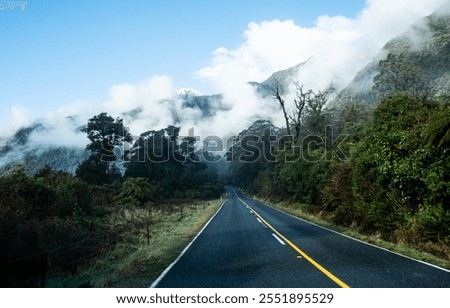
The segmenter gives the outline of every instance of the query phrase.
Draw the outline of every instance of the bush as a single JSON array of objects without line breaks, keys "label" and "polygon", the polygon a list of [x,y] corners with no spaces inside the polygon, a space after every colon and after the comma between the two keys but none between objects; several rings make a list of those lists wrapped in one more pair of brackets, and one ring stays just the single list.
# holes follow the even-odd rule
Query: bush
[{"label": "bush", "polygon": [[84,182],[77,178],[71,177],[67,179],[63,179],[56,184],[57,207],[57,214],[61,217],[72,216],[76,210],[80,210],[86,214],[92,214],[92,193],[90,187]]},{"label": "bush", "polygon": [[433,206],[428,205],[421,207],[418,213],[418,228],[422,239],[436,242],[441,241],[450,245],[450,211],[445,210],[442,206]]},{"label": "bush", "polygon": [[149,183],[148,179],[141,177],[135,178],[127,178],[124,182],[121,190],[119,194],[116,198],[117,202],[121,205],[142,206],[148,203],[153,203],[154,200],[158,191],[158,187]]},{"label": "bush", "polygon": [[19,219],[43,219],[51,215],[52,215],[55,201],[55,195],[51,187],[40,181],[26,176],[24,172],[19,169],[10,176],[4,177],[0,177],[0,211],[5,212],[5,215],[12,215]]},{"label": "bush", "polygon": [[[329,181],[331,176],[331,165],[329,161],[321,160],[315,162],[311,162],[300,159],[294,162],[287,162],[282,164],[280,169],[279,176],[280,180],[284,185],[295,201],[312,204],[320,204],[322,201],[322,190]],[[321,153],[316,154],[320,155]]]}]

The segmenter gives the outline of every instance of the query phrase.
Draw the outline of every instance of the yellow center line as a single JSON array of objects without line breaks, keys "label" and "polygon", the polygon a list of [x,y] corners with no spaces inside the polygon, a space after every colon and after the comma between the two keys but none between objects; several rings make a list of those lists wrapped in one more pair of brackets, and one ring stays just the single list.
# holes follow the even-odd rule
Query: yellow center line
[{"label": "yellow center line", "polygon": [[350,288],[350,286],[345,283],[334,275],[313,259],[307,254],[299,248],[297,246],[284,236],[270,224],[258,213],[250,206],[240,198],[236,195],[239,200],[250,209],[252,210],[255,215],[267,225],[270,229],[290,246],[297,252],[305,259],[324,274],[338,285],[343,288]]}]

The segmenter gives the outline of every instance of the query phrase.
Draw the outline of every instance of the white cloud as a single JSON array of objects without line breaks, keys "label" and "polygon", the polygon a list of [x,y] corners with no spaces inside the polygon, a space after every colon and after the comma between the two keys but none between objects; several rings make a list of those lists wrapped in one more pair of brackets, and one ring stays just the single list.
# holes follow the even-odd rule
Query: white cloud
[{"label": "white cloud", "polygon": [[[34,134],[32,140],[38,143],[46,142],[50,139],[56,144],[66,145],[68,143],[83,147],[86,140],[83,134],[75,133],[74,128],[85,123],[94,115],[104,112],[116,117],[139,107],[141,111],[135,119],[129,115],[123,116],[125,125],[130,127],[132,134],[139,134],[147,130],[164,128],[175,123],[174,110],[178,111],[178,119],[185,135],[190,128],[195,126],[195,134],[203,137],[212,134],[225,137],[239,132],[258,118],[271,119],[276,125],[284,126],[283,118],[276,102],[270,99],[264,100],[256,96],[254,90],[247,81],[263,81],[275,71],[287,68],[308,60],[297,79],[309,88],[322,89],[332,83],[339,88],[345,86],[361,68],[371,61],[387,41],[405,30],[418,19],[431,13],[446,0],[409,1],[403,0],[371,0],[366,2],[366,8],[354,19],[341,16],[322,16],[317,19],[315,26],[307,28],[297,24],[292,20],[276,20],[260,22],[250,22],[244,33],[244,42],[236,49],[220,47],[215,50],[212,55],[211,65],[200,69],[198,75],[215,86],[218,91],[223,94],[225,104],[230,110],[219,112],[215,116],[206,120],[202,118],[199,110],[182,107],[181,101],[176,97],[177,90],[169,76],[155,76],[139,82],[113,85],[109,90],[107,100],[95,102],[78,102],[47,115],[43,121],[50,129],[41,134]],[[32,117],[24,107],[14,106],[7,111],[9,121],[1,129],[3,137],[11,135],[19,128],[32,122]],[[66,116],[78,115],[75,119],[69,121]]]},{"label": "white cloud", "polygon": [[251,22],[244,34],[245,41],[237,49],[218,48],[213,54],[212,64],[199,70],[198,75],[212,83],[220,92],[229,88],[229,83],[239,84],[251,80],[262,81],[275,71],[290,67],[310,59],[308,63],[298,77],[299,81],[309,87],[317,90],[328,86],[331,82],[338,87],[344,87],[360,69],[364,67],[379,51],[387,41],[407,30],[410,25],[422,17],[431,13],[446,1],[444,0],[409,1],[405,0],[394,1],[388,0],[368,0],[364,10],[354,19],[341,16],[322,16],[318,18],[314,27],[306,28],[296,24],[291,20],[282,21],[278,20],[266,21],[259,23]]},{"label": "white cloud", "polygon": [[26,108],[21,105],[14,105],[5,111],[5,119],[6,119],[4,124],[0,125],[0,132],[1,130],[0,138],[2,137],[7,138],[11,136],[19,129],[28,125],[32,122],[32,117],[29,112],[27,108]]}]

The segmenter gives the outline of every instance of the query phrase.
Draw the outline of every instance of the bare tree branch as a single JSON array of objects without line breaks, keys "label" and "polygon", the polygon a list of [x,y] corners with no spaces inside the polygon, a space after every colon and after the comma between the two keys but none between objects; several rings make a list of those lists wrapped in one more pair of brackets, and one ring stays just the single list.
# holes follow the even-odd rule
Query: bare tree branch
[{"label": "bare tree branch", "polygon": [[283,86],[280,80],[276,78],[273,82],[269,87],[269,93],[272,97],[278,101],[282,110],[286,125],[287,135],[291,135],[290,127],[289,122],[289,117],[285,106],[285,102],[281,95],[282,95],[283,90]]},{"label": "bare tree branch", "polygon": [[311,90],[304,92],[303,88],[304,86],[299,84],[298,82],[293,82],[296,87],[296,98],[294,98],[295,109],[292,114],[292,115],[289,116],[294,126],[295,132],[295,136],[296,140],[299,137],[303,119],[303,115],[304,111],[312,92]]}]

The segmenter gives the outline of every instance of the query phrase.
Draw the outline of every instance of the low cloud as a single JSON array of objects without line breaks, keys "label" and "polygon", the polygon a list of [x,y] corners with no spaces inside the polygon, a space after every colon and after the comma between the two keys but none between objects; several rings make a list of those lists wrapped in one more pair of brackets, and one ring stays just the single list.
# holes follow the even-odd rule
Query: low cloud
[{"label": "low cloud", "polygon": [[2,124],[0,124],[0,143],[2,138],[8,138],[12,136],[17,130],[27,125],[30,125],[30,123],[33,119],[28,110],[24,107],[20,105],[12,105],[9,109],[5,110],[5,122]]},{"label": "low cloud", "polygon": [[447,0],[413,1],[401,0],[397,1],[383,0],[370,0],[356,18],[349,18],[341,16],[319,16],[314,27],[307,28],[297,24],[292,20],[282,21],[278,20],[266,21],[260,23],[250,22],[244,34],[245,41],[236,49],[229,49],[225,47],[218,47],[213,54],[213,59],[210,65],[199,70],[198,76],[208,81],[221,92],[225,93],[230,89],[238,92],[248,80],[261,81],[267,78],[272,73],[298,64],[307,61],[300,71],[297,80],[308,88],[320,90],[332,85],[338,89],[345,87],[360,69],[369,63],[389,40],[405,31],[420,18],[429,15],[443,4]]},{"label": "low cloud", "polygon": [[[177,89],[169,76],[155,76],[136,83],[126,83],[114,85],[109,89],[108,97],[105,101],[77,102],[48,114],[45,118],[40,120],[47,129],[31,134],[30,141],[37,147],[43,144],[53,146],[71,146],[83,149],[88,141],[85,135],[77,129],[93,116],[102,112],[106,112],[113,116],[120,116],[135,136],[150,129],[160,129],[176,123],[182,127],[182,134],[187,134],[188,129],[195,127],[195,134],[204,137],[210,135],[225,137],[238,133],[254,121],[260,118],[272,120],[276,125],[283,126],[283,119],[277,103],[273,100],[259,98],[247,81],[263,81],[276,71],[288,68],[306,61],[296,79],[308,88],[319,90],[332,85],[338,88],[344,87],[360,69],[370,62],[379,51],[389,40],[405,31],[418,19],[431,13],[445,2],[445,0],[412,1],[370,0],[356,18],[350,18],[339,16],[324,16],[318,17],[314,26],[309,28],[303,27],[292,20],[275,20],[249,23],[244,33],[244,42],[237,48],[218,47],[212,54],[211,65],[198,69],[198,77],[207,81],[223,96],[223,103],[227,109],[218,112],[212,117],[204,119],[199,109],[186,107],[177,95]],[[9,120],[2,126],[0,139],[12,136],[17,129],[32,124],[34,119],[25,108],[19,105],[10,107],[7,112]]]}]

